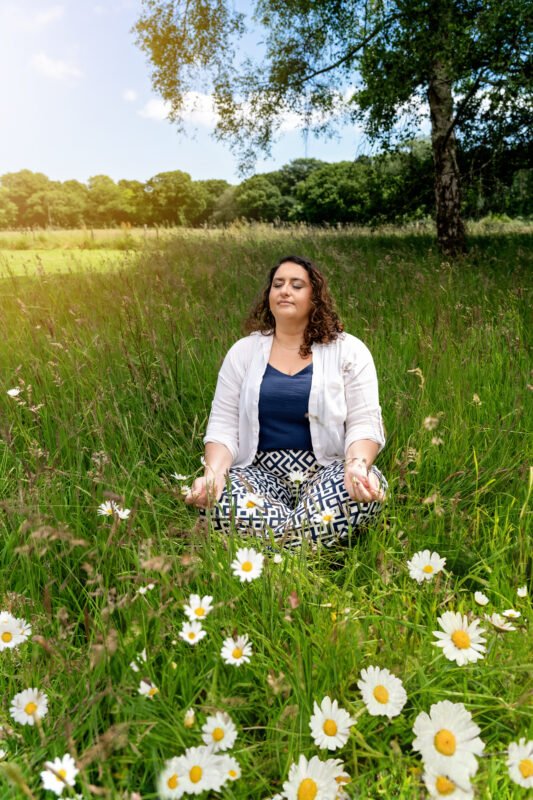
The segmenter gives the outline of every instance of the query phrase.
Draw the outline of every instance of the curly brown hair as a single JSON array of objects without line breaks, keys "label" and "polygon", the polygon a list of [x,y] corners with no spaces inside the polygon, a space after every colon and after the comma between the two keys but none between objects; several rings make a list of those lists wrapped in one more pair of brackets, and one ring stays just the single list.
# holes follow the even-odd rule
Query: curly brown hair
[{"label": "curly brown hair", "polygon": [[310,356],[312,343],[319,343],[326,344],[334,341],[344,329],[334,307],[334,302],[329,290],[325,277],[310,260],[297,256],[290,255],[281,259],[270,271],[267,284],[258,303],[252,310],[245,323],[245,329],[247,333],[258,331],[264,334],[269,334],[275,331],[276,323],[269,304],[269,295],[275,274],[280,266],[288,261],[303,267],[307,272],[312,286],[312,308],[307,326],[304,332],[304,341],[300,348],[300,356],[305,357]]}]

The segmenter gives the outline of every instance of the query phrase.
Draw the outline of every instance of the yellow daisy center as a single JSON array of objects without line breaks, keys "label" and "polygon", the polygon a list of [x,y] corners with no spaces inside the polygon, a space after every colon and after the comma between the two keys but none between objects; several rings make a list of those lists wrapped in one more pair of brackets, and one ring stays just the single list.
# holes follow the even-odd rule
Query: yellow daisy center
[{"label": "yellow daisy center", "polygon": [[242,563],[242,570],[246,572],[250,572],[252,570],[253,566],[252,562],[248,561],[246,561]]},{"label": "yellow daisy center", "polygon": [[24,710],[27,715],[33,715],[37,710],[37,706],[34,702],[30,701],[30,702],[26,704]]},{"label": "yellow daisy center", "polygon": [[3,642],[7,643],[11,641],[13,638],[12,633],[8,631],[4,631],[1,636]]},{"label": "yellow daisy center", "polygon": [[448,756],[452,756],[456,750],[456,739],[453,733],[446,729],[441,729],[435,734],[434,741],[434,745],[437,751],[443,755]]},{"label": "yellow daisy center", "polygon": [[237,773],[235,770],[231,769],[230,769],[228,773],[231,778],[235,778],[237,777]]},{"label": "yellow daisy center", "polygon": [[178,784],[178,775],[174,774],[168,778],[167,783],[168,788],[172,790],[177,788]]},{"label": "yellow daisy center", "polygon": [[389,700],[389,692],[385,686],[381,685],[377,685],[373,691],[373,695],[376,700],[381,704],[386,704]]},{"label": "yellow daisy center", "polygon": [[468,649],[471,644],[471,640],[469,635],[465,630],[460,629],[455,631],[451,636],[451,640],[458,649]]},{"label": "yellow daisy center", "polygon": [[158,693],[158,689],[155,687],[151,687],[148,692],[148,696],[152,697],[156,694]]},{"label": "yellow daisy center", "polygon": [[62,777],[63,781],[67,776],[67,773],[65,769],[59,769],[57,773],[61,779]]},{"label": "yellow daisy center", "polygon": [[331,736],[336,736],[338,728],[334,720],[330,719],[326,719],[323,724],[323,731],[326,735]]},{"label": "yellow daisy center", "polygon": [[256,505],[257,504],[250,500],[246,502],[246,508],[254,508]]},{"label": "yellow daisy center", "polygon": [[221,727],[216,727],[212,732],[212,736],[213,740],[217,742],[221,741],[224,737],[224,731]]},{"label": "yellow daisy center", "polygon": [[520,761],[518,767],[521,774],[524,779],[531,778],[533,775],[533,760],[528,758]]},{"label": "yellow daisy center", "polygon": [[242,657],[243,653],[242,649],[238,647],[235,647],[232,652],[232,657],[236,659],[240,659]]},{"label": "yellow daisy center", "polygon": [[441,775],[436,778],[435,787],[437,791],[440,795],[448,795],[453,793],[456,787],[455,783],[450,780],[446,777]]},{"label": "yellow daisy center", "polygon": [[323,521],[326,522],[331,522],[333,518],[333,515],[331,514],[324,514],[323,517]]},{"label": "yellow daisy center", "polygon": [[192,631],[191,630],[188,634],[188,638],[191,640],[194,640],[196,638],[196,634]]},{"label": "yellow daisy center", "polygon": [[189,777],[192,783],[197,783],[201,780],[203,772],[201,766],[195,765],[190,769],[189,773]]},{"label": "yellow daisy center", "polygon": [[316,798],[318,791],[318,787],[316,783],[313,779],[309,778],[305,778],[300,784],[298,788],[297,796],[297,800],[313,800]]},{"label": "yellow daisy center", "polygon": [[423,573],[429,574],[433,573],[434,569],[432,565],[428,564],[422,568]]},{"label": "yellow daisy center", "polygon": [[194,614],[195,612],[196,616],[200,617],[205,615],[205,609],[202,607],[198,607],[197,609],[196,607]]}]

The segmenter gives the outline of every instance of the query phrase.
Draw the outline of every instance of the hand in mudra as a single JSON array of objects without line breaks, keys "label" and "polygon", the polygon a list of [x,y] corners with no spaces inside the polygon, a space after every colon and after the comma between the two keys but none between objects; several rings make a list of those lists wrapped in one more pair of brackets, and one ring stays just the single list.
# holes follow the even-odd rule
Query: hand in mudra
[{"label": "hand in mudra", "polygon": [[220,498],[224,488],[226,479],[224,475],[214,475],[198,477],[193,483],[189,492],[184,499],[186,503],[197,507],[205,509],[213,507]]},{"label": "hand in mudra", "polygon": [[375,501],[383,502],[385,496],[380,484],[378,476],[367,468],[366,461],[359,459],[345,465],[344,485],[351,499],[357,502],[367,503]]}]

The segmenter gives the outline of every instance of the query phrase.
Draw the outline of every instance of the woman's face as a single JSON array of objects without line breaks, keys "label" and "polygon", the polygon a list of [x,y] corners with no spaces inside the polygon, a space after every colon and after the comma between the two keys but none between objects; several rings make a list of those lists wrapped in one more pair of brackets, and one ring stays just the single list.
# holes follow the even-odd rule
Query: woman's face
[{"label": "woman's face", "polygon": [[274,274],[269,295],[269,303],[270,309],[277,323],[284,321],[295,323],[307,324],[311,310],[313,306],[312,299],[313,290],[309,275],[306,269],[292,262],[288,261],[281,264]]}]

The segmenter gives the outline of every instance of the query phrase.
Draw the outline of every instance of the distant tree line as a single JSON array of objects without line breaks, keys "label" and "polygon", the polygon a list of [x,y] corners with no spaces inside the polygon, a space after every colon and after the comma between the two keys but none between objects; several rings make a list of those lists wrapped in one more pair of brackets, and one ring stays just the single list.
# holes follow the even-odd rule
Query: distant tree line
[{"label": "distant tree line", "polygon": [[[54,181],[41,173],[24,170],[0,176],[0,228],[48,228],[112,227],[124,224],[133,225],[182,226],[223,225],[237,219],[272,222],[305,222],[313,224],[345,223],[375,225],[386,223],[404,223],[434,216],[433,162],[430,143],[425,140],[415,140],[392,152],[333,163],[307,158],[296,159],[276,171],[251,176],[235,186],[223,180],[192,180],[188,173],[178,170],[160,173],[145,182],[124,179],[116,182],[104,174],[91,177],[86,184],[76,180]],[[491,214],[525,217],[531,216],[533,169],[528,167],[528,153],[521,147],[496,153],[478,146],[473,151],[458,153],[463,180],[463,216],[474,219]]]}]

